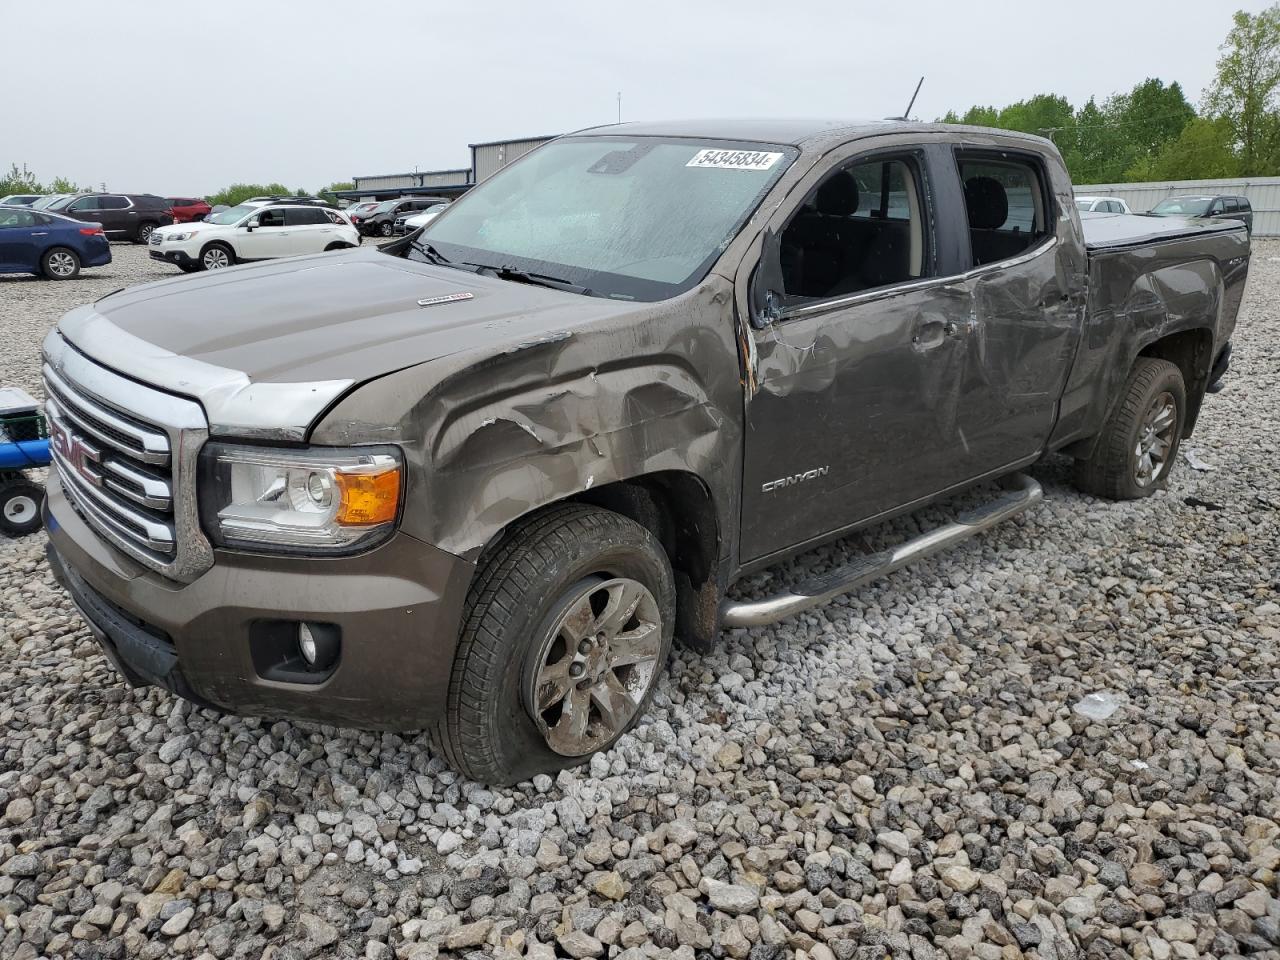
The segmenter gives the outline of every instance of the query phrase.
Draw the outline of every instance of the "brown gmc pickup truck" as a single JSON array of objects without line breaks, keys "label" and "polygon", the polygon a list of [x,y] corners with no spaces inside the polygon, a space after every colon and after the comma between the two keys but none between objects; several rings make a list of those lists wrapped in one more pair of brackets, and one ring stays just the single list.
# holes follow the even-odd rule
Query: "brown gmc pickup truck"
[{"label": "brown gmc pickup truck", "polygon": [[[785,121],[626,123],[558,138],[478,186],[422,230],[385,247],[303,257],[125,289],[67,314],[44,342],[44,375],[55,462],[45,503],[52,564],[111,660],[130,683],[152,683],[219,710],[426,731],[452,766],[481,781],[512,781],[575,763],[611,745],[645,709],[674,638],[705,648],[723,627],[769,624],[964,538],[1036,502],[1040,487],[1018,471],[1054,451],[1075,457],[1082,489],[1115,500],[1146,496],[1165,482],[1206,396],[1224,376],[1251,252],[1243,224],[1078,214],[1064,164],[1049,141],[1005,132],[943,125]],[[917,538],[756,602],[725,599],[734,579],[815,545],[985,481],[999,480],[988,502]]]}]

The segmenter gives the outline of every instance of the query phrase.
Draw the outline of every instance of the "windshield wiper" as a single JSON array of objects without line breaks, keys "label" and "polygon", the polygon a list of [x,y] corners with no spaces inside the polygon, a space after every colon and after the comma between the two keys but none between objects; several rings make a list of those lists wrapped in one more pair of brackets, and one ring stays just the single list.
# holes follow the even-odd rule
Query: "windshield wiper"
[{"label": "windshield wiper", "polygon": [[453,266],[453,262],[446,257],[437,250],[427,241],[420,239],[411,240],[411,245],[425,256],[429,262],[440,265]]},{"label": "windshield wiper", "polygon": [[478,264],[473,264],[480,271],[488,271],[498,278],[514,282],[527,283],[584,295],[590,295],[590,288],[572,282],[561,278],[545,274],[523,270],[505,265],[497,266]]}]

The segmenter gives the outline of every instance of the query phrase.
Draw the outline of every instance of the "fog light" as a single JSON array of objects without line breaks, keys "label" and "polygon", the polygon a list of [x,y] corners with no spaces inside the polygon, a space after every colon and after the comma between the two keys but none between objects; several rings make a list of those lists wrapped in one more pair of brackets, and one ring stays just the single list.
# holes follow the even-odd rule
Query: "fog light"
[{"label": "fog light", "polygon": [[299,624],[298,635],[298,644],[302,657],[309,666],[314,666],[317,658],[317,645],[310,626],[305,622]]}]

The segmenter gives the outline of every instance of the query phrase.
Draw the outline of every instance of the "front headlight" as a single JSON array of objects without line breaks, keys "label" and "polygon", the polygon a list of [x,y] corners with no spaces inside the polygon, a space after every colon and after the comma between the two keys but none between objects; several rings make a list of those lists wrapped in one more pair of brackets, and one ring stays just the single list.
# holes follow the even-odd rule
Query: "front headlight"
[{"label": "front headlight", "polygon": [[172,242],[188,240],[196,236],[198,231],[186,231],[188,232],[173,233],[164,235],[164,239]]},{"label": "front headlight", "polygon": [[270,552],[340,554],[367,548],[390,535],[395,525],[404,488],[402,454],[397,447],[385,446],[343,449],[318,447],[297,450],[210,443],[201,454],[200,500],[202,524],[215,545]]}]

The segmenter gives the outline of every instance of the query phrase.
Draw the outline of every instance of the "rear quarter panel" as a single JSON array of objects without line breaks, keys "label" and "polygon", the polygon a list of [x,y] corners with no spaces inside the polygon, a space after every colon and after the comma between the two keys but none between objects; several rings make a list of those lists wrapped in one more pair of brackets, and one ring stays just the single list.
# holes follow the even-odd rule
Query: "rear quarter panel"
[{"label": "rear quarter panel", "polygon": [[1188,431],[1194,424],[1212,360],[1233,335],[1248,269],[1249,241],[1242,229],[1209,233],[1115,249],[1089,251],[1089,301],[1081,343],[1064,393],[1059,420],[1049,447],[1056,449],[1085,440],[1084,447],[1070,451],[1076,455],[1089,455],[1089,439],[1099,431],[1136,359],[1146,347],[1170,335],[1191,330],[1205,331],[1212,345],[1199,365],[1199,376],[1187,385],[1189,405]]}]

